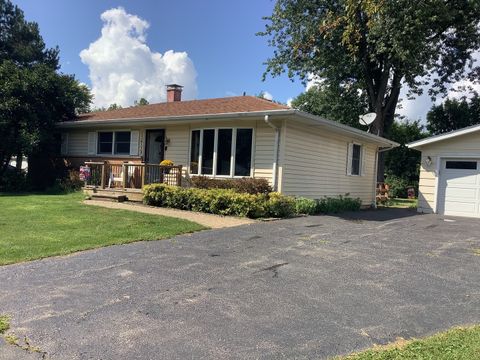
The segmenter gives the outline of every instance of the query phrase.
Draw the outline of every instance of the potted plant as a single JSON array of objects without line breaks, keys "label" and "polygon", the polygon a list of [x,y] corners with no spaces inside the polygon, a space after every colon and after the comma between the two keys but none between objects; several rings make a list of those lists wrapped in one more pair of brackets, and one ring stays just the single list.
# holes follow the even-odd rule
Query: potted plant
[{"label": "potted plant", "polygon": [[164,174],[169,174],[171,169],[169,168],[175,165],[174,164],[173,161],[167,159],[160,161],[160,166],[165,167],[161,169]]}]

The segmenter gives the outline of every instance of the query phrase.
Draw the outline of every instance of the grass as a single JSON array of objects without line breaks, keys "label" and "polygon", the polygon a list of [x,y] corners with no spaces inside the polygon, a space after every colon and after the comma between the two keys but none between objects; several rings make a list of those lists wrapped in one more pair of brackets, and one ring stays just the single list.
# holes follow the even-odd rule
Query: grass
[{"label": "grass", "polygon": [[467,328],[455,328],[448,331],[437,334],[427,338],[409,341],[399,341],[393,344],[380,347],[337,359],[352,360],[405,360],[409,359],[426,360],[469,360],[480,359],[480,325]]},{"label": "grass", "polygon": [[153,240],[169,238],[175,235],[206,229],[202,226],[186,220],[147,214],[123,210],[118,210],[89,206],[82,204],[83,194],[79,193],[61,195],[0,195],[0,265],[32,260],[52,256],[69,254],[77,251],[117,244],[123,244],[143,240]]},{"label": "grass", "polygon": [[393,198],[388,201],[384,206],[390,208],[416,208],[417,206],[417,199],[411,199],[397,198]]}]

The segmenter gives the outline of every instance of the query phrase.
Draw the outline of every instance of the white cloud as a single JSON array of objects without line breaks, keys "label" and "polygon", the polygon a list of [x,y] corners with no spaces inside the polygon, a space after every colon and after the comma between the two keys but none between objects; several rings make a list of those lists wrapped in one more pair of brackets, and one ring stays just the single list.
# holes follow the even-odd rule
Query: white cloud
[{"label": "white cloud", "polygon": [[262,94],[262,97],[267,100],[272,101],[273,99],[273,95],[270,93],[266,91],[265,90]]},{"label": "white cloud", "polygon": [[165,84],[176,83],[184,86],[182,98],[187,99],[195,98],[197,94],[196,71],[193,63],[186,52],[176,52],[170,49],[163,54],[151,50],[146,44],[146,31],[150,24],[136,15],[128,14],[123,8],[119,7],[108,10],[101,14],[103,25],[100,37],[86,48],[80,52],[81,59],[89,68],[92,91],[95,96],[94,106],[107,106],[112,103],[129,106],[142,97],[152,103],[166,101],[166,95]]},{"label": "white cloud", "polygon": [[288,107],[292,107],[293,97],[291,97],[287,99],[287,105]]}]

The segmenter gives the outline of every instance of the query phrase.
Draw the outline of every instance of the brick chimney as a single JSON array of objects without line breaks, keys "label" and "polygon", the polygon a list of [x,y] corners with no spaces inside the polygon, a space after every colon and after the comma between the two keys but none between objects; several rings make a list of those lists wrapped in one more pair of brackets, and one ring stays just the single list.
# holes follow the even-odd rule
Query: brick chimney
[{"label": "brick chimney", "polygon": [[170,85],[166,85],[167,89],[167,102],[174,102],[181,101],[181,95],[183,86],[176,84],[168,84]]}]

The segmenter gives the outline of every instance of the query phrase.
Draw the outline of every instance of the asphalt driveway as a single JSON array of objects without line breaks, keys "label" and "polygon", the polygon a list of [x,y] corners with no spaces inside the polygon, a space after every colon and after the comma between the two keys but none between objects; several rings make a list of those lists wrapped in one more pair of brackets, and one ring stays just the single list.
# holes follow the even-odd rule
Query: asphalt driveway
[{"label": "asphalt driveway", "polygon": [[203,232],[162,241],[134,243],[22,264],[0,267],[0,313],[11,314],[13,330],[21,340],[26,336],[30,344],[45,353],[30,353],[0,342],[0,358],[94,359],[234,359],[281,358],[316,359],[347,353],[394,340],[398,337],[419,337],[456,325],[480,323],[480,258],[474,250],[480,248],[480,221],[458,218],[447,221],[439,216],[419,215],[407,210],[367,212],[341,218],[323,216],[292,219]]}]

